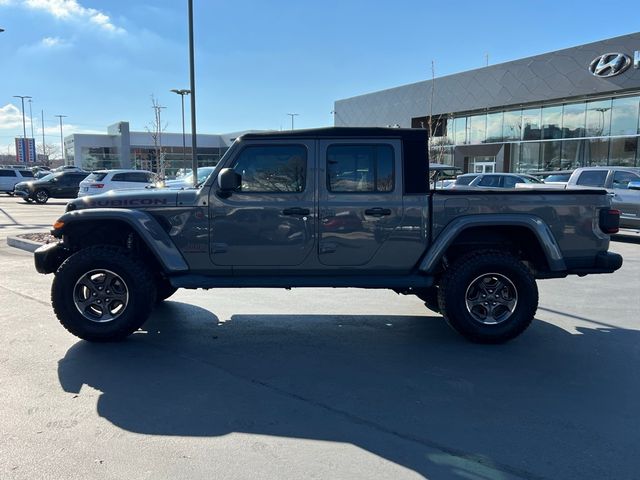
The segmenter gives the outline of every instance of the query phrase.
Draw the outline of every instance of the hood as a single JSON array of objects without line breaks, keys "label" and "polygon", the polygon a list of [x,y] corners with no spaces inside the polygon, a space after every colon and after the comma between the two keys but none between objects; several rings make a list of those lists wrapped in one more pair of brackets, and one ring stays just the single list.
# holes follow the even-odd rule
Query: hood
[{"label": "hood", "polygon": [[183,206],[187,206],[195,203],[197,191],[180,191],[164,189],[141,189],[139,190],[132,190],[112,191],[102,194],[83,197],[70,201],[67,206],[67,211],[91,208],[120,208],[139,209]]}]

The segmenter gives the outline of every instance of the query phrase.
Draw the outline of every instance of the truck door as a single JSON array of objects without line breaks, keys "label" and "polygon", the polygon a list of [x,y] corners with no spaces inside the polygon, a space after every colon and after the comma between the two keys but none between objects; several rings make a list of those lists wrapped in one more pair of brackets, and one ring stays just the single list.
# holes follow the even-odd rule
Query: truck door
[{"label": "truck door", "polygon": [[246,142],[224,167],[233,169],[242,177],[241,187],[227,198],[221,198],[214,186],[210,197],[211,219],[211,254],[213,263],[220,265],[243,266],[293,266],[301,264],[309,254],[315,251],[317,219],[315,185],[315,140],[294,139],[275,142],[271,140],[266,144]]},{"label": "truck door", "polygon": [[329,266],[360,266],[368,263],[402,220],[401,146],[399,140],[337,140],[321,140],[319,144],[319,233],[318,256],[321,264]]},{"label": "truck door", "polygon": [[621,223],[625,223],[625,219],[631,221],[635,224],[640,221],[640,190],[628,189],[628,184],[633,181],[640,181],[640,175],[630,171],[614,170],[612,179],[611,192],[613,193],[612,202],[612,206],[621,211]]}]

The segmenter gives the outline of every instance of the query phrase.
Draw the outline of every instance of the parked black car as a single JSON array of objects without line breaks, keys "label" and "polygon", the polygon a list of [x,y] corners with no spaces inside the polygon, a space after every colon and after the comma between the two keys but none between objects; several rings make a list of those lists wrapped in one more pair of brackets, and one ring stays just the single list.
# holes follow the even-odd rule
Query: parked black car
[{"label": "parked black car", "polygon": [[42,204],[47,202],[49,198],[76,198],[79,190],[79,183],[88,176],[90,172],[82,171],[64,171],[62,172],[49,174],[41,179],[27,182],[21,182],[15,185],[14,190],[14,194],[22,198],[24,201],[29,203],[33,201]]}]

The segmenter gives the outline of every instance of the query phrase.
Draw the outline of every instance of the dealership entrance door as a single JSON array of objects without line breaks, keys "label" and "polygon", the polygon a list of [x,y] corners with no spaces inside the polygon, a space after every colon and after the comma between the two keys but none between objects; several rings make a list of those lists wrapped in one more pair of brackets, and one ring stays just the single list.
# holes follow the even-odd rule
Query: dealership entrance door
[{"label": "dealership entrance door", "polygon": [[496,156],[478,156],[476,157],[470,157],[469,162],[470,172],[475,173],[494,173],[496,168]]}]

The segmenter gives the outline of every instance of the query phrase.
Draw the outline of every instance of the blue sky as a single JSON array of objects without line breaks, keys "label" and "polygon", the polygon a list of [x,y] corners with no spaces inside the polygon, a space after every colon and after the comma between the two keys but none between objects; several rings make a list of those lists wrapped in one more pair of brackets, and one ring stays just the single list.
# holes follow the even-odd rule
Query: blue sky
[{"label": "blue sky", "polygon": [[[251,129],[290,129],[289,111],[297,113],[296,129],[331,125],[334,100],[431,78],[431,61],[434,60],[437,77],[484,66],[486,53],[493,64],[638,31],[637,2],[572,2],[460,1],[398,0],[394,2],[327,0],[321,2],[237,0],[194,0],[196,51],[197,121],[199,133],[220,133]],[[23,135],[19,100],[12,95],[31,95],[36,139],[41,138],[40,113],[44,109],[46,142],[59,143],[59,128],[55,114],[65,114],[65,135],[74,132],[105,132],[108,125],[120,120],[130,121],[132,130],[144,130],[152,121],[151,94],[166,108],[162,113],[168,131],[181,131],[179,96],[169,92],[171,88],[188,88],[187,0],[137,0],[0,0],[0,53],[4,66],[0,79],[0,154],[12,151],[13,136]],[[27,132],[30,137],[30,123],[27,117]]]}]

